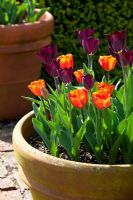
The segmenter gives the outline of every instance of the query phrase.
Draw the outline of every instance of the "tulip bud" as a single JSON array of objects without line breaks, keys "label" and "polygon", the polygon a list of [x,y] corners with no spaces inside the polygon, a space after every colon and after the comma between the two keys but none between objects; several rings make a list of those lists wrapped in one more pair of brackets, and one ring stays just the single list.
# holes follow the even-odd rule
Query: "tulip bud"
[{"label": "tulip bud", "polygon": [[41,96],[46,100],[48,100],[49,94],[48,89],[47,91],[46,87],[42,87],[41,90]]},{"label": "tulip bud", "polygon": [[95,80],[93,76],[89,74],[88,74],[83,77],[83,81],[84,87],[88,90],[92,89],[92,88],[94,85]]}]

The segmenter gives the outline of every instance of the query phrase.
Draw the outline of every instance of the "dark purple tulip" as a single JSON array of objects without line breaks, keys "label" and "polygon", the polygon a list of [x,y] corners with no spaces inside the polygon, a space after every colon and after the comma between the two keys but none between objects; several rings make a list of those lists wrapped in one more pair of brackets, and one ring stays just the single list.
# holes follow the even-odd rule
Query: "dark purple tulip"
[{"label": "dark purple tulip", "polygon": [[93,76],[89,74],[88,74],[84,76],[83,77],[83,81],[84,87],[88,90],[92,89],[94,85],[95,80]]},{"label": "dark purple tulip", "polygon": [[117,63],[121,66],[121,61],[123,65],[123,66],[127,66],[128,65],[132,66],[133,64],[133,50],[124,50],[119,54],[112,52],[110,48],[109,51],[112,55],[113,56],[117,59]]},{"label": "dark purple tulip", "polygon": [[117,31],[113,33],[111,34],[113,35],[107,35],[108,43],[109,41],[109,46],[113,52],[118,53],[123,50],[126,49],[126,31],[124,30],[122,31]]},{"label": "dark purple tulip", "polygon": [[87,28],[81,31],[82,30],[79,30],[75,31],[77,32],[78,39],[80,40],[80,43],[82,39],[86,38],[86,39],[90,37],[91,35],[92,37],[95,31],[94,29]]},{"label": "dark purple tulip", "polygon": [[57,47],[54,45],[51,44],[42,48],[41,49],[39,53],[38,54],[38,55],[43,63],[46,64],[52,63],[51,62],[51,61],[56,59],[57,57]]},{"label": "dark purple tulip", "polygon": [[49,75],[53,78],[58,76],[59,74],[58,69],[59,71],[59,65],[57,61],[55,60],[53,60],[53,62],[52,60],[50,64],[46,64],[45,67],[46,70]]},{"label": "dark purple tulip", "polygon": [[59,72],[59,76],[62,82],[67,83],[71,83],[73,79],[73,69],[71,68],[67,69],[60,69]]},{"label": "dark purple tulip", "polygon": [[92,37],[87,38],[82,40],[82,45],[84,50],[86,54],[93,54],[97,51],[100,44],[100,40]]}]

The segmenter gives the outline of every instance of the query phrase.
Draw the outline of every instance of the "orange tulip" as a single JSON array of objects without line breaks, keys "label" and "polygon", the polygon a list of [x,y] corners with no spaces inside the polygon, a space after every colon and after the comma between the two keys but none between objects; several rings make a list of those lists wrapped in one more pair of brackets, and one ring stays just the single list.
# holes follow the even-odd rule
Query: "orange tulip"
[{"label": "orange tulip", "polygon": [[111,99],[110,94],[107,90],[100,90],[96,92],[93,92],[92,94],[92,98],[93,102],[98,109],[101,110],[104,108],[108,108],[110,105],[110,97]]},{"label": "orange tulip", "polygon": [[111,96],[114,90],[114,85],[111,85],[105,82],[98,82],[98,90],[106,90],[110,93],[110,97]]},{"label": "orange tulip", "polygon": [[100,56],[98,61],[100,65],[102,68],[103,69],[106,71],[110,71],[114,69],[117,61],[116,58],[115,58],[111,55],[107,56]]},{"label": "orange tulip", "polygon": [[76,108],[80,108],[81,109],[87,104],[88,100],[88,91],[84,88],[80,89],[76,89],[70,92],[69,95],[69,99],[72,105],[73,104]]},{"label": "orange tulip", "polygon": [[79,70],[73,72],[75,76],[78,83],[82,83],[83,73],[83,69],[79,69]]},{"label": "orange tulip", "polygon": [[35,96],[41,96],[42,95],[42,91],[41,91],[43,87],[46,87],[45,81],[41,79],[40,80],[34,81],[29,84],[31,85],[28,85],[28,87]]},{"label": "orange tulip", "polygon": [[58,57],[59,63],[61,69],[66,69],[73,68],[74,67],[73,56],[72,54],[68,54],[66,55],[62,55]]}]

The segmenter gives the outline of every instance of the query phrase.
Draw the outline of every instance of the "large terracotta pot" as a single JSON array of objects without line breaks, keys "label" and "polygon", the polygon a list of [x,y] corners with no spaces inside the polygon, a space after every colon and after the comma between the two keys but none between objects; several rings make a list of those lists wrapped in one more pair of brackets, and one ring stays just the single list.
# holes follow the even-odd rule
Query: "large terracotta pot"
[{"label": "large terracotta pot", "polygon": [[30,112],[21,119],[17,124],[14,130],[13,135],[13,145],[18,163],[19,163],[19,169],[20,175],[25,182],[30,188],[32,194],[33,200],[133,200],[133,165],[102,165],[81,163],[57,158],[50,155],[48,155],[37,150],[27,143],[27,139],[35,133],[32,126],[32,120],[33,112]]},{"label": "large terracotta pot", "polygon": [[0,120],[20,118],[25,114],[31,110],[31,103],[21,98],[21,96],[27,96],[32,95],[27,88],[27,84],[34,80],[39,78],[40,74],[40,64],[41,64],[40,60],[36,54],[40,49],[42,47],[51,43],[51,34],[53,30],[54,21],[53,17],[49,12],[45,12],[41,17],[40,20],[34,23],[28,23],[16,25],[0,25]]}]

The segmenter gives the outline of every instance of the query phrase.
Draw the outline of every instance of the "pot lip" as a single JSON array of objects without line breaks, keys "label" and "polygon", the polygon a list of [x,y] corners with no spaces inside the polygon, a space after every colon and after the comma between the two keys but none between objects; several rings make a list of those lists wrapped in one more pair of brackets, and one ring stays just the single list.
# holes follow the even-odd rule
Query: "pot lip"
[{"label": "pot lip", "polygon": [[[30,111],[30,112],[23,116],[17,123],[13,131],[13,147],[17,146],[17,151],[21,152],[22,155],[27,154],[31,159],[35,159],[38,162],[48,163],[51,165],[52,165],[69,168],[73,167],[77,169],[77,168],[81,168],[81,167],[85,169],[92,168],[106,168],[104,169],[113,168],[126,168],[133,167],[133,164],[120,164],[116,165],[104,164],[99,164],[85,163],[74,161],[62,159],[42,152],[36,149],[29,144],[25,139],[21,133],[22,127],[25,122],[34,115],[34,111]],[[21,140],[21,145],[20,143]],[[15,148],[14,149],[16,152]]]},{"label": "pot lip", "polygon": [[[45,11],[43,15],[42,15],[38,21],[32,22],[28,22],[20,24],[16,24],[6,25],[1,24],[0,27],[1,30],[6,29],[10,29],[10,30],[18,28],[21,28],[26,26],[27,27],[34,26],[32,25],[37,26],[38,24],[45,23],[48,21],[49,21],[53,20],[53,16],[49,11]],[[36,9],[37,12],[39,9]]]}]

